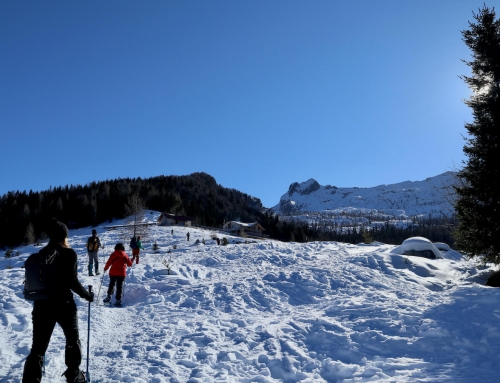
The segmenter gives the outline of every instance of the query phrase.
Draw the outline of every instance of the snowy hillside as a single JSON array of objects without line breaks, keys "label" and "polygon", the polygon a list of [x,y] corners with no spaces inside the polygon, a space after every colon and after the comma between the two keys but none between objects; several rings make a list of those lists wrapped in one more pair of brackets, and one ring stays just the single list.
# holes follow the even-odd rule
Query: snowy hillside
[{"label": "snowy hillside", "polygon": [[[98,383],[123,382],[151,383],[182,382],[335,382],[339,383],[368,382],[498,382],[497,371],[500,361],[500,330],[498,326],[500,290],[483,286],[490,269],[481,269],[452,250],[442,252],[444,258],[433,260],[396,254],[392,245],[353,245],[323,242],[285,243],[269,240],[247,243],[242,238],[231,238],[228,246],[218,246],[207,231],[190,228],[191,240],[186,242],[187,228],[172,227],[152,227],[146,240],[141,262],[130,270],[126,282],[122,308],[102,306],[105,287],[101,289],[99,301],[91,305],[90,369],[92,381]],[[0,255],[0,383],[21,383],[22,367],[31,345],[31,304],[22,298],[23,261],[36,247],[15,248],[21,255],[7,259]],[[61,375],[64,370],[64,336],[57,326],[48,350],[45,382],[63,382]],[[70,231],[70,243],[79,255],[79,269],[81,282],[99,291],[100,278],[86,276],[87,255],[83,246],[92,228]],[[127,236],[119,230],[106,231],[103,227],[96,227],[106,249],[101,258],[102,264],[114,245]],[[87,302],[76,297],[79,308],[80,331],[84,353],[87,347]],[[168,249],[172,255],[172,275],[168,275],[162,260],[168,257]],[[156,253],[152,248],[155,240],[160,247]],[[158,212],[148,216],[154,221]]]},{"label": "snowy hillside", "polygon": [[350,208],[368,211],[374,210],[393,216],[413,216],[418,215],[449,216],[453,213],[453,209],[449,202],[451,187],[456,176],[455,172],[447,172],[440,175],[428,178],[423,181],[408,181],[390,185],[381,185],[370,188],[340,188],[328,185],[323,187],[316,181],[312,179],[302,183],[293,183],[287,192],[281,198],[279,203],[271,209],[282,214],[302,212],[317,212],[327,210],[336,210]]}]

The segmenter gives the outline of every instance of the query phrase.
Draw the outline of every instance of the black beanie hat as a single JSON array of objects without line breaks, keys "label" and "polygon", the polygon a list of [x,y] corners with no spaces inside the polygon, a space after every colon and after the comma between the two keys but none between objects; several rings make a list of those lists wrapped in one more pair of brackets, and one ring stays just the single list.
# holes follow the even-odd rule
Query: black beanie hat
[{"label": "black beanie hat", "polygon": [[124,247],[123,243],[117,243],[115,246],[115,250],[118,250],[125,251],[125,247]]},{"label": "black beanie hat", "polygon": [[64,239],[68,237],[68,229],[66,225],[64,223],[60,222],[55,218],[54,218],[50,220],[50,221],[47,228],[47,232],[50,240],[56,242],[60,242],[64,241]]}]

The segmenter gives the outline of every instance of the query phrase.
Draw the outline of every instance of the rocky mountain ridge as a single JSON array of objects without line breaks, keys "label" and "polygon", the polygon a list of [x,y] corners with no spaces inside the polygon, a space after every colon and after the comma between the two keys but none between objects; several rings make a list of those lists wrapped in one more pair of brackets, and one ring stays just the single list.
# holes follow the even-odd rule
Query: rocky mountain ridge
[{"label": "rocky mountain ridge", "polygon": [[280,197],[280,202],[271,209],[281,215],[315,212],[334,211],[349,209],[364,211],[377,212],[396,217],[423,216],[431,217],[452,216],[454,211],[451,201],[453,200],[453,185],[456,179],[456,172],[449,171],[422,181],[406,181],[394,184],[380,185],[371,188],[323,186],[313,179],[300,183],[296,182],[291,184],[288,191]]}]

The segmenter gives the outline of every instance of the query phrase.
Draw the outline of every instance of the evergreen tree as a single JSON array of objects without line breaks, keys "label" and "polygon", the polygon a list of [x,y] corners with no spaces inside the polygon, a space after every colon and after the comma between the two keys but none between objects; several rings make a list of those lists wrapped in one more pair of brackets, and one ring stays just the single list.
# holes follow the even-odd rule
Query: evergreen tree
[{"label": "evergreen tree", "polygon": [[472,61],[464,61],[471,69],[471,76],[461,76],[473,93],[465,102],[472,110],[473,122],[464,125],[469,134],[463,149],[467,159],[462,170],[458,172],[459,181],[455,188],[457,195],[455,206],[459,222],[455,237],[457,247],[470,256],[485,255],[485,261],[500,264],[500,93],[500,21],[496,19],[495,11],[484,6],[477,14],[473,13],[475,22],[469,22],[469,29],[462,32],[463,40],[472,52]]}]

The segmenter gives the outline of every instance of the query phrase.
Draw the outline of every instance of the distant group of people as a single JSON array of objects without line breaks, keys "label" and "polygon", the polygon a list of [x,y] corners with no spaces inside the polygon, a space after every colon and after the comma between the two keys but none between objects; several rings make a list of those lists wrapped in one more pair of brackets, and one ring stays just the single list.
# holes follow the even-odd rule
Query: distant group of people
[{"label": "distant group of people", "polygon": [[[25,362],[22,383],[39,383],[42,379],[42,370],[44,363],[44,356],[49,344],[51,336],[56,324],[60,325],[66,338],[65,361],[67,368],[64,374],[67,382],[76,383],[87,383],[86,375],[80,368],[82,357],[79,336],[77,307],[73,297],[73,292],[90,302],[94,302],[94,293],[85,289],[79,281],[77,273],[77,253],[68,245],[68,227],[63,223],[52,218],[46,229],[49,237],[49,243],[37,253],[49,255],[55,254],[54,265],[55,274],[51,274],[51,293],[39,300],[34,301],[32,314],[33,328],[33,340],[31,350]],[[104,274],[109,270],[109,283],[106,296],[102,302],[110,303],[116,287],[115,305],[120,307],[122,297],[125,278],[127,274],[127,268],[139,263],[140,251],[144,250],[140,236],[134,237],[130,240],[130,248],[132,252],[132,259],[126,254],[124,243],[117,243],[104,267]],[[92,235],[87,239],[86,246],[88,257],[88,276],[100,275],[99,264],[99,250],[105,248],[102,244],[96,230],[92,229]],[[190,238],[190,233],[186,232],[188,242]]]},{"label": "distant group of people", "polygon": [[140,249],[144,250],[144,249],[140,240],[141,238],[139,235],[136,239],[135,235],[131,240],[130,243],[130,247],[132,250],[132,263],[135,259],[137,264],[139,263]]}]

